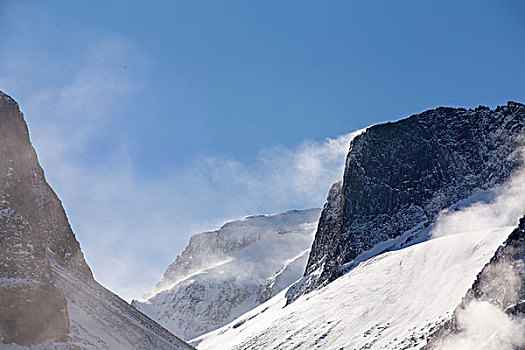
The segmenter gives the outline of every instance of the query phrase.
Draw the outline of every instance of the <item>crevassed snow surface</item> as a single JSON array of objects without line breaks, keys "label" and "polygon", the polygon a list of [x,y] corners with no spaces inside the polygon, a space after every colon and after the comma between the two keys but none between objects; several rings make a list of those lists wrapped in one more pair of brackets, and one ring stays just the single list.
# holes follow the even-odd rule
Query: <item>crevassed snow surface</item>
[{"label": "crevassed snow surface", "polygon": [[317,226],[321,209],[308,210],[295,210],[275,215],[261,215],[230,222],[217,231],[203,233],[193,236],[187,248],[168,269],[153,295],[143,302],[133,301],[133,305],[176,335],[184,339],[190,339],[225,325],[274,296],[302,276]]},{"label": "crevassed snow surface", "polygon": [[514,228],[513,226],[453,234],[423,242],[403,249],[385,253],[363,262],[346,274],[325,287],[305,295],[286,307],[285,291],[224,327],[194,339],[190,344],[200,349],[360,349],[418,349],[425,344],[425,339],[432,329],[450,316],[483,267]]}]

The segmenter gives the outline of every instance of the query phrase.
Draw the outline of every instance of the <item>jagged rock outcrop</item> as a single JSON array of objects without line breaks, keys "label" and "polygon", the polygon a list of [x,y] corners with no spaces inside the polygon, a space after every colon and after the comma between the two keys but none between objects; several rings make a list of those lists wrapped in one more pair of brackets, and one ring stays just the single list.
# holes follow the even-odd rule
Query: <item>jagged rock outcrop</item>
[{"label": "jagged rock outcrop", "polygon": [[506,106],[498,107],[494,110],[482,106],[474,110],[458,108],[438,108],[398,121],[372,126],[352,140],[348,154],[341,190],[337,184],[332,190],[321,215],[318,228],[305,272],[305,277],[308,281],[294,287],[288,297],[290,302],[302,294],[336,279],[344,272],[342,267],[378,245],[412,231],[414,235],[434,221],[439,212],[453,204],[472,195],[477,189],[488,189],[505,181],[519,165],[521,160],[517,151],[522,144],[525,127],[525,105],[510,101]]},{"label": "jagged rock outcrop", "polygon": [[[458,316],[462,313],[474,302],[487,302],[503,311],[517,322],[521,322],[522,332],[525,336],[525,215],[520,221],[519,225],[499,248],[489,262],[484,267],[454,313],[451,319],[442,324],[430,337],[426,350],[443,349],[443,343],[447,338],[456,336],[464,331],[461,324],[458,320]],[[516,350],[525,349],[525,339],[520,346],[514,344]],[[484,318],[491,317],[485,313]],[[478,320],[481,322],[486,320]]]},{"label": "jagged rock outcrop", "polygon": [[462,302],[463,306],[474,300],[487,301],[497,306],[509,314],[519,317],[525,317],[525,215],[520,221],[519,225],[509,236],[502,246],[498,248],[494,256],[491,260],[478,275],[476,280]]},{"label": "jagged rock outcrop", "polygon": [[45,180],[44,173],[38,162],[36,153],[30,142],[28,130],[17,103],[0,91],[0,343],[27,346],[37,349],[184,349],[190,347],[96,282],[86,262],[69,224],[60,200]]},{"label": "jagged rock outcrop", "polygon": [[188,340],[222,326],[269,299],[302,276],[321,209],[308,210],[294,210],[275,215],[266,215],[252,216],[226,223],[219,230],[201,233],[192,236],[188,245],[185,249],[167,269],[162,279],[153,293],[145,296],[147,301],[132,301],[135,306],[178,336]]}]

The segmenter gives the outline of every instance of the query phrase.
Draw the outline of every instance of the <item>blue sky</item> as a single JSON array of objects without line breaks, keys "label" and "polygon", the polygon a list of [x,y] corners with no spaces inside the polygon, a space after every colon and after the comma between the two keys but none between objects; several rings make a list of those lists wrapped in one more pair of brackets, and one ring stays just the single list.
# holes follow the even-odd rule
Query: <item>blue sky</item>
[{"label": "blue sky", "polygon": [[19,101],[29,123],[32,139],[51,184],[62,199],[90,265],[99,281],[128,299],[152,288],[166,267],[184,247],[191,233],[215,228],[226,220],[247,215],[322,205],[331,182],[340,178],[349,132],[383,121],[397,119],[437,106],[496,106],[510,100],[525,102],[525,1],[328,1],[172,1],[147,3],[135,1],[0,1],[0,89]]}]

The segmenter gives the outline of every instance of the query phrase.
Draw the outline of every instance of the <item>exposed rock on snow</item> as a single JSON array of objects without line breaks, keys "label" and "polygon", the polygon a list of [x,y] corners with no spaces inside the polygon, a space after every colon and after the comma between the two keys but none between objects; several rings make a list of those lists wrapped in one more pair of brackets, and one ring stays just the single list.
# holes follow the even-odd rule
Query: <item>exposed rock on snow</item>
[{"label": "exposed rock on snow", "polygon": [[34,349],[185,349],[190,347],[95,281],[68,222],[60,201],[46,181],[35,152],[30,142],[27,127],[16,102],[0,91],[0,341],[2,348],[17,349],[29,346]]},{"label": "exposed rock on snow", "polygon": [[321,209],[309,210],[295,210],[276,215],[259,215],[227,223],[218,230],[194,235],[186,248],[167,269],[162,280],[158,284],[156,289],[145,302],[133,301],[133,305],[163,325],[175,334],[185,339],[190,339],[224,325],[272,297],[288,286],[302,275]]},{"label": "exposed rock on snow", "polygon": [[[449,108],[430,110],[397,122],[373,126],[354,138],[350,145],[341,191],[335,186],[324,208],[305,272],[305,278],[288,294],[288,300],[292,301],[300,295],[334,280],[356,264],[349,264],[365,252],[374,250],[378,253],[390,249],[384,242],[400,243],[392,239],[412,233],[405,238],[409,241],[423,229],[434,221],[440,211],[482,189],[488,189],[507,180],[520,163],[516,151],[522,143],[525,130],[525,105],[513,102],[493,110],[483,107],[472,110]],[[382,244],[381,251],[374,248]]]}]

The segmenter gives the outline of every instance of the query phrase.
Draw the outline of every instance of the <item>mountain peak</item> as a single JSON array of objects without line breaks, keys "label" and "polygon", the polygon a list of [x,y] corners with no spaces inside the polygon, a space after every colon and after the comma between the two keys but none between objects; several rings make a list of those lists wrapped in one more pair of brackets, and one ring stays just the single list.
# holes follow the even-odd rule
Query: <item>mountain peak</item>
[{"label": "mountain peak", "polygon": [[[510,102],[505,106],[500,106],[493,110],[484,108],[472,109],[441,107],[423,112],[398,121],[373,126],[354,138],[347,157],[341,192],[338,196],[330,196],[321,216],[318,229],[305,273],[305,276],[317,271],[308,281],[311,285],[294,286],[298,292],[289,294],[289,302],[303,293],[334,280],[348,269],[343,268],[363,254],[370,256],[377,245],[382,247],[376,254],[392,248],[397,244],[407,244],[435,219],[442,210],[480,190],[491,188],[506,181],[522,162],[516,152],[523,144],[522,136],[525,129],[525,106],[516,102]],[[333,215],[335,211],[339,213],[337,217]],[[400,237],[407,241],[399,242]]]}]

